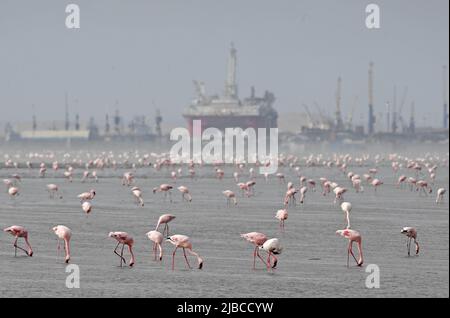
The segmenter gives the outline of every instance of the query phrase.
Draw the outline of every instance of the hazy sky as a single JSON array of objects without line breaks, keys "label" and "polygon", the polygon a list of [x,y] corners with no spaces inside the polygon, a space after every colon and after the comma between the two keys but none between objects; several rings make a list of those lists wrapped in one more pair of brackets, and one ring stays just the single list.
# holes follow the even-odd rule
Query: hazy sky
[{"label": "hazy sky", "polygon": [[[441,126],[442,117],[442,65],[448,64],[449,53],[448,48],[449,2],[445,0],[321,1],[279,0],[190,0],[128,1],[108,0],[36,1],[0,0],[0,122],[31,120],[31,105],[35,104],[38,120],[62,120],[64,116],[64,91],[69,92],[72,117],[77,111],[83,121],[94,115],[101,122],[106,111],[113,113],[117,99],[121,113],[129,118],[134,114],[154,115],[155,110],[152,101],[159,107],[166,122],[182,122],[181,112],[194,96],[193,79],[204,80],[208,93],[223,92],[229,44],[233,41],[238,51],[238,82],[241,97],[248,95],[252,84],[259,95],[266,89],[273,91],[277,99],[275,106],[280,113],[302,111],[301,102],[312,104],[315,100],[327,111],[333,111],[337,77],[342,75],[343,115],[351,109],[356,95],[360,99],[354,116],[355,122],[367,122],[367,70],[369,61],[375,61],[375,110],[377,114],[385,110],[384,101],[392,99],[394,83],[398,88],[398,101],[405,86],[409,88],[404,114],[409,118],[409,105],[412,100],[416,101],[417,124],[422,126],[425,117],[429,124]],[[365,27],[365,6],[372,1],[381,7],[381,30],[370,30]],[[65,6],[70,3],[79,4],[81,11],[81,27],[78,31],[65,28]]]}]

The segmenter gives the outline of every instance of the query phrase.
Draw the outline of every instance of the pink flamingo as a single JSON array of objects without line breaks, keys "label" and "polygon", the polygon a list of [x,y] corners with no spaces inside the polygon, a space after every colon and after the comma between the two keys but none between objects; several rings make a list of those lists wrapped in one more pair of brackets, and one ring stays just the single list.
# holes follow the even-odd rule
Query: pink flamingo
[{"label": "pink flamingo", "polygon": [[240,189],[242,193],[242,197],[246,196],[248,197],[250,196],[249,189],[246,183],[237,183],[237,185]]},{"label": "pink flamingo", "polygon": [[377,180],[376,178],[372,180],[372,183],[371,183],[374,188],[375,192],[377,192],[377,188],[383,184],[383,182],[378,179]]},{"label": "pink flamingo", "polygon": [[446,193],[446,190],[443,188],[439,188],[437,191],[436,203],[438,204],[443,202],[445,193]]},{"label": "pink flamingo", "polygon": [[19,188],[17,187],[11,186],[10,188],[9,186],[8,193],[9,195],[12,199],[19,195]]},{"label": "pink flamingo", "polygon": [[[133,247],[134,241],[133,239],[128,233],[124,232],[109,232],[108,237],[114,238],[118,243],[115,248],[114,252],[120,259],[120,267],[122,267],[124,262],[126,265],[126,261],[123,255],[125,245],[127,245],[131,256],[129,263],[130,268],[134,265],[135,261],[135,257],[133,251]],[[117,251],[117,247],[118,248],[121,243],[122,247],[120,255]]]},{"label": "pink flamingo", "polygon": [[[58,186],[55,184],[49,184],[46,186],[49,194],[50,198],[54,198],[56,194],[57,196],[59,192]],[[60,200],[61,199],[63,198],[62,195],[59,195]]]},{"label": "pink flamingo", "polygon": [[[274,238],[266,240],[262,246],[259,246],[259,249],[264,250],[268,253],[267,264],[267,269],[270,270],[270,268],[275,269],[277,265],[278,261],[278,258],[274,255],[278,255],[281,254],[283,248],[282,247],[278,239],[277,238]],[[271,265],[271,257],[273,257],[274,261],[273,260],[273,265]]]},{"label": "pink flamingo", "polygon": [[405,175],[401,175],[398,179],[397,183],[397,187],[400,187],[400,189],[402,185],[407,179],[407,177]]},{"label": "pink flamingo", "polygon": [[93,199],[96,194],[95,190],[91,189],[89,192],[85,192],[80,194],[77,196],[80,200],[81,202],[86,201],[94,200]]},{"label": "pink flamingo", "polygon": [[159,260],[162,261],[163,252],[162,250],[163,234],[162,234],[159,232],[154,230],[147,233],[146,234],[147,237],[153,242],[153,246],[154,260],[158,259],[157,258],[157,249],[159,249]]},{"label": "pink flamingo", "polygon": [[83,211],[88,215],[92,210],[92,206],[90,202],[86,201],[84,202],[83,202],[81,206]]},{"label": "pink flamingo", "polygon": [[287,209],[281,209],[277,211],[276,214],[275,218],[279,220],[280,229],[283,231],[284,231],[285,225],[285,220],[287,220],[288,216],[288,214]]},{"label": "pink flamingo", "polygon": [[413,227],[404,227],[401,231],[401,233],[407,236],[407,248],[408,256],[410,256],[411,241],[414,240],[414,241],[416,248],[416,255],[419,254],[419,250],[420,248],[417,239],[417,230]]},{"label": "pink flamingo", "polygon": [[168,223],[175,219],[176,218],[174,215],[168,214],[164,214],[159,217],[155,230],[157,232],[161,224],[164,224],[164,228],[162,233],[163,235],[166,234],[166,236],[169,236],[169,228]]},{"label": "pink flamingo", "polygon": [[189,202],[193,201],[192,200],[192,197],[189,190],[186,186],[179,186],[178,189],[181,193],[182,194],[182,198],[183,202],[185,200]]},{"label": "pink flamingo", "polygon": [[236,197],[234,192],[230,190],[226,190],[222,192],[227,199],[227,206],[230,206],[231,201],[233,201],[235,206],[236,204],[237,206],[237,202]]},{"label": "pink flamingo", "polygon": [[249,242],[255,245],[255,247],[253,255],[253,269],[256,269],[256,257],[258,256],[265,265],[266,263],[264,260],[260,255],[258,250],[268,239],[266,235],[262,233],[256,232],[248,232],[250,233],[241,234],[242,239],[243,238]]},{"label": "pink flamingo", "polygon": [[142,192],[139,187],[133,187],[131,190],[132,195],[136,198],[136,202],[141,206],[144,206],[144,202],[142,198]]},{"label": "pink flamingo", "polygon": [[309,189],[305,186],[302,186],[300,189],[300,203],[303,204],[305,200],[305,196],[308,190]]},{"label": "pink flamingo", "polygon": [[[17,257],[17,249],[19,249],[26,253],[30,258],[33,254],[33,252],[31,246],[28,240],[28,232],[24,227],[16,225],[14,225],[4,229],[4,232],[6,232],[10,234],[15,237],[14,243],[13,244],[15,251],[15,257]],[[25,249],[17,245],[17,242],[19,238],[24,238],[25,244],[27,245],[28,251]]]},{"label": "pink flamingo", "polygon": [[170,202],[172,202],[171,192],[169,191],[174,187],[168,184],[162,184],[158,187],[153,188],[153,193],[155,194],[157,192],[164,192],[164,197],[165,201],[168,193],[169,195]]},{"label": "pink flamingo", "polygon": [[134,175],[130,172],[125,172],[123,175],[122,181],[122,185],[130,186],[133,183],[134,179]]},{"label": "pink flamingo", "polygon": [[186,253],[186,249],[191,255],[193,255],[197,258],[198,264],[198,269],[202,269],[203,267],[203,259],[197,253],[192,250],[192,244],[189,237],[188,236],[176,234],[171,236],[166,240],[171,243],[175,246],[175,248],[172,255],[172,270],[176,269],[175,268],[175,255],[178,248],[182,248],[183,250],[185,260],[188,267],[188,268],[192,268],[191,267],[188,261]]},{"label": "pink flamingo", "polygon": [[[336,231],[336,233],[348,239],[349,240],[348,251],[347,263],[347,267],[349,267],[349,258],[351,254],[358,266],[362,266],[363,262],[362,243],[362,238],[360,233],[354,230],[348,229],[344,229],[346,230],[340,230]],[[358,247],[359,255],[359,259],[357,260],[354,254],[352,249],[354,241],[355,242],[356,242]]]},{"label": "pink flamingo", "polygon": [[347,229],[351,228],[350,227],[350,219],[349,215],[352,209],[352,207],[351,203],[347,202],[343,202],[341,205],[341,207],[342,211],[346,213]]},{"label": "pink flamingo", "polygon": [[58,241],[57,248],[57,256],[59,256],[60,246],[60,240],[64,240],[65,258],[65,263],[69,263],[71,257],[70,252],[70,240],[72,235],[72,231],[67,227],[63,225],[58,225],[52,228],[57,237],[57,243]]},{"label": "pink flamingo", "polygon": [[335,198],[334,203],[341,202],[344,200],[343,194],[347,192],[347,189],[342,187],[336,186],[333,190],[335,194]]}]

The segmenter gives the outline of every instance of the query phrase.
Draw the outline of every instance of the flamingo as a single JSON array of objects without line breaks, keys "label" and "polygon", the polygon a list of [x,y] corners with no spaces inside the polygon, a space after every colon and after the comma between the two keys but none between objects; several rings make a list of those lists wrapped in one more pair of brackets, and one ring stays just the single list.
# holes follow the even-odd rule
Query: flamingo
[{"label": "flamingo", "polygon": [[343,202],[341,205],[341,207],[342,211],[346,213],[347,229],[350,229],[350,220],[349,215],[352,209],[352,206],[350,202]]},{"label": "flamingo", "polygon": [[159,217],[155,230],[157,232],[161,224],[164,224],[164,228],[162,234],[164,235],[165,233],[168,237],[169,235],[169,228],[168,223],[175,219],[176,218],[174,215],[168,214],[164,214]]},{"label": "flamingo", "polygon": [[237,202],[236,197],[234,192],[230,190],[226,190],[222,192],[225,196],[227,199],[227,206],[230,206],[230,202],[233,201],[235,206],[236,204],[237,206]]},{"label": "flamingo", "polygon": [[86,201],[84,202],[83,202],[81,206],[83,211],[88,215],[92,210],[92,206],[90,202]]},{"label": "flamingo", "polygon": [[416,249],[416,255],[420,254],[419,253],[419,249],[420,249],[417,239],[417,230],[413,227],[404,227],[401,231],[401,233],[407,236],[407,248],[408,256],[410,256],[411,241],[414,240],[415,246],[416,246],[415,251]]},{"label": "flamingo", "polygon": [[249,242],[255,245],[255,247],[253,255],[253,269],[256,269],[256,257],[258,256],[265,265],[266,263],[259,253],[259,247],[263,245],[268,239],[266,235],[262,233],[258,232],[248,232],[250,233],[241,234],[242,239],[243,238]]},{"label": "flamingo", "polygon": [[[270,268],[275,269],[277,265],[278,261],[278,259],[275,255],[281,254],[283,248],[282,247],[278,239],[277,238],[274,238],[266,240],[262,246],[259,246],[259,249],[264,250],[268,253],[267,264],[267,269],[270,270]],[[273,260],[273,265],[271,265],[271,256],[273,257],[274,261]]]},{"label": "flamingo", "polygon": [[8,193],[11,198],[14,198],[19,195],[19,188],[17,187],[11,186],[10,188],[9,186]]},{"label": "flamingo", "polygon": [[77,196],[80,200],[80,202],[93,200],[96,194],[95,190],[92,189],[88,192],[84,192],[80,194]]},{"label": "flamingo", "polygon": [[438,204],[443,202],[445,193],[446,193],[446,190],[443,188],[439,188],[437,191],[436,203]]},{"label": "flamingo", "polygon": [[[49,193],[50,198],[54,198],[56,194],[57,196],[58,194],[59,189],[58,186],[55,184],[49,184],[45,187],[47,187],[47,190]],[[61,199],[63,198],[62,195],[59,195],[60,200]]]},{"label": "flamingo", "polygon": [[383,182],[376,178],[374,179],[373,179],[371,183],[374,188],[375,192],[377,192],[377,188],[383,184]]},{"label": "flamingo", "polygon": [[[340,230],[336,231],[336,234],[338,234],[348,239],[349,240],[348,251],[347,263],[347,267],[349,267],[349,258],[351,254],[358,266],[362,266],[363,262],[362,242],[362,238],[361,234],[357,231],[349,229],[344,229],[346,230]],[[358,247],[359,255],[359,259],[357,260],[354,254],[352,249],[354,241],[355,242],[356,242]]]},{"label": "flamingo", "polygon": [[163,252],[162,250],[163,234],[155,230],[151,231],[150,231],[145,235],[153,242],[153,246],[154,260],[158,259],[157,258],[157,249],[159,249],[159,260],[162,261]]},{"label": "flamingo", "polygon": [[[133,251],[133,247],[134,241],[133,239],[128,233],[124,232],[109,232],[108,237],[114,238],[118,243],[115,248],[114,252],[120,259],[120,267],[122,267],[124,262],[126,265],[126,261],[123,255],[125,245],[127,245],[131,256],[129,263],[130,268],[134,265],[135,261],[135,257]],[[121,243],[122,247],[120,255],[117,251],[117,247],[118,248]]]},{"label": "flamingo", "polygon": [[52,228],[57,237],[57,243],[58,241],[57,248],[57,256],[59,256],[60,246],[60,240],[64,240],[65,258],[65,263],[69,263],[71,257],[70,252],[70,241],[72,234],[72,233],[71,229],[63,225],[58,225]]},{"label": "flamingo", "polygon": [[155,194],[157,192],[164,192],[164,198],[165,200],[167,196],[167,192],[169,194],[170,202],[172,202],[171,192],[169,191],[174,187],[168,184],[162,184],[158,187],[153,188],[153,193]]},{"label": "flamingo", "polygon": [[190,202],[192,201],[192,197],[189,190],[186,186],[179,186],[178,189],[182,194],[182,200],[186,200],[186,201]]},{"label": "flamingo", "polygon": [[277,211],[276,214],[275,218],[279,220],[280,229],[283,231],[284,231],[285,225],[285,221],[288,217],[288,214],[287,209],[281,209]]},{"label": "flamingo", "polygon": [[134,179],[134,175],[130,172],[125,172],[123,175],[122,181],[122,185],[130,186],[133,182]]},{"label": "flamingo", "polygon": [[[13,225],[9,227],[4,229],[4,232],[6,232],[10,234],[15,237],[14,243],[13,244],[15,251],[15,257],[17,257],[17,249],[19,249],[26,253],[28,256],[32,257],[33,255],[33,251],[31,246],[28,240],[28,232],[24,227],[16,225]],[[25,249],[17,245],[17,242],[19,238],[24,238],[25,243],[28,249],[28,250]]]},{"label": "flamingo", "polygon": [[305,200],[305,196],[308,190],[309,189],[305,186],[302,186],[300,189],[300,203],[302,203],[303,204]]},{"label": "flamingo", "polygon": [[137,204],[138,204],[143,207],[144,206],[144,202],[142,198],[142,192],[139,187],[133,187],[131,190],[132,195],[136,198]]},{"label": "flamingo", "polygon": [[182,248],[183,250],[185,260],[188,267],[191,268],[187,258],[186,251],[187,250],[190,254],[195,256],[197,258],[198,264],[198,269],[202,269],[203,267],[203,260],[199,255],[199,254],[193,251],[192,248],[192,244],[189,237],[188,236],[176,234],[169,237],[168,237],[167,241],[174,245],[176,247],[175,248],[172,255],[172,270],[176,269],[175,268],[175,255],[178,248]]}]

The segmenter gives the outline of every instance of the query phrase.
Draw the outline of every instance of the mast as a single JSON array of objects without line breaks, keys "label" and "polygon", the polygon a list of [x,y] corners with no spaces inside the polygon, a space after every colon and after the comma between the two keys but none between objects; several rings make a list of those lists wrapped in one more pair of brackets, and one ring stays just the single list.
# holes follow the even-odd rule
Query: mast
[{"label": "mast", "polygon": [[374,117],[373,102],[373,69],[374,63],[370,62],[369,66],[368,77],[368,90],[369,100],[368,129],[368,134],[370,135],[374,133],[375,115]]},{"label": "mast", "polygon": [[237,97],[237,90],[236,77],[237,55],[237,51],[235,48],[233,43],[231,43],[230,51],[228,61],[227,72],[227,76],[225,86],[225,95],[226,97],[236,99]]}]

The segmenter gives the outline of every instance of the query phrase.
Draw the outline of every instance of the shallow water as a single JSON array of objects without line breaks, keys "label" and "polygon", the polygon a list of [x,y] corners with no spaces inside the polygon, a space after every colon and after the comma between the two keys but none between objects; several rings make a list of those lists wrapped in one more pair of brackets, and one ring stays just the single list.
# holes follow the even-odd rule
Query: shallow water
[{"label": "shallow water", "polygon": [[[161,193],[153,194],[150,189],[169,180],[170,170],[156,171],[152,168],[138,168],[136,183],[144,192],[145,207],[136,206],[128,188],[121,185],[122,170],[106,169],[98,172],[101,180],[97,183],[80,183],[81,168],[72,184],[49,170],[46,178],[38,178],[36,170],[0,169],[1,179],[16,172],[24,176],[20,184],[21,194],[13,202],[2,188],[0,195],[0,225],[4,227],[16,224],[25,226],[30,231],[30,239],[35,255],[31,258],[24,256],[14,258],[11,236],[0,232],[0,296],[29,297],[107,297],[111,296],[120,297],[449,297],[449,207],[447,194],[443,205],[435,205],[435,194],[425,197],[409,190],[394,188],[392,170],[387,167],[380,168],[378,175],[385,183],[376,194],[369,185],[361,195],[352,190],[344,197],[354,205],[351,214],[352,227],[362,233],[365,263],[362,269],[356,266],[346,267],[346,240],[334,233],[345,226],[344,215],[331,196],[324,197],[319,192],[308,191],[305,204],[290,208],[285,233],[280,233],[274,211],[280,209],[285,188],[273,176],[267,184],[258,176],[255,196],[250,198],[238,197],[238,206],[228,208],[221,192],[227,188],[239,193],[231,175],[233,170],[226,168],[226,178],[220,181],[214,178],[212,167],[203,167],[198,171],[199,177],[196,181],[186,177],[178,179],[175,186],[185,185],[190,188],[193,198],[191,203],[182,202],[178,190],[173,191],[173,203],[165,201]],[[170,213],[178,216],[170,225],[171,234],[184,234],[191,237],[194,249],[204,258],[204,270],[186,270],[181,250],[177,254],[175,272],[170,269],[172,245],[165,242],[163,263],[153,261],[150,242],[144,234],[155,227],[159,214]],[[252,270],[252,246],[240,238],[239,233],[258,231],[281,240],[284,247],[276,271],[268,272],[260,261],[257,270]],[[56,261],[56,241],[50,227],[62,223],[72,229],[72,263],[80,266],[81,289],[67,289],[65,283],[67,275],[62,259]],[[134,268],[119,268],[119,259],[113,253],[115,241],[106,235],[111,231],[126,231],[134,237],[137,261]],[[417,226],[421,251],[420,256],[406,257],[406,238],[399,233],[403,226]],[[303,168],[303,175],[317,179],[323,176],[349,186],[343,175],[335,170],[324,168]],[[76,195],[91,188],[97,189],[92,212],[87,218],[83,213]],[[364,284],[367,276],[365,269],[368,264],[378,264],[381,275],[381,289],[367,289]],[[45,187],[48,183],[58,183],[64,199],[49,199]],[[448,168],[440,167],[435,189],[442,186],[448,189]],[[285,169],[286,181],[294,181],[298,187],[298,180]],[[368,167],[352,168],[355,173],[364,174]],[[190,258],[191,266],[196,264],[195,258]]]}]

